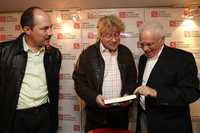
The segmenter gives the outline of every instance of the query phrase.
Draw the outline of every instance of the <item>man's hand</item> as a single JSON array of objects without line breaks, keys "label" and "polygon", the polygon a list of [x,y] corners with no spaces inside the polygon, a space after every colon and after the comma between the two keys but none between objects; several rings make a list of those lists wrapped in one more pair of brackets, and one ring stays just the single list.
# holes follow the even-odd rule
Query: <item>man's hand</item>
[{"label": "man's hand", "polygon": [[96,99],[96,103],[97,103],[99,107],[104,108],[108,108],[109,106],[104,104],[104,97],[101,95],[97,95]]},{"label": "man's hand", "polygon": [[154,89],[148,86],[146,86],[142,85],[142,86],[137,87],[134,92],[134,94],[138,94],[146,96],[157,97],[157,91]]}]

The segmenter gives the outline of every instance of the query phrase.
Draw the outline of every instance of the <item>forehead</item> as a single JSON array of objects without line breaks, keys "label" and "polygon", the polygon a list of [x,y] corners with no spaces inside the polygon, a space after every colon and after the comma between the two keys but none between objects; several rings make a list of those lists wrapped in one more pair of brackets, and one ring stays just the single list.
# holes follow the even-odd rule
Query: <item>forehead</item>
[{"label": "forehead", "polygon": [[43,26],[51,25],[50,17],[49,17],[47,13],[39,9],[36,9],[36,11],[35,9],[33,13],[34,17],[34,24],[37,25],[42,25],[40,26],[45,25]]},{"label": "forehead", "polygon": [[121,31],[116,28],[118,27],[111,27],[109,28],[105,27],[102,29],[102,33],[119,33]]},{"label": "forehead", "polygon": [[155,34],[149,31],[142,31],[144,32],[140,33],[140,40],[146,42],[151,42],[156,41],[156,39]]}]

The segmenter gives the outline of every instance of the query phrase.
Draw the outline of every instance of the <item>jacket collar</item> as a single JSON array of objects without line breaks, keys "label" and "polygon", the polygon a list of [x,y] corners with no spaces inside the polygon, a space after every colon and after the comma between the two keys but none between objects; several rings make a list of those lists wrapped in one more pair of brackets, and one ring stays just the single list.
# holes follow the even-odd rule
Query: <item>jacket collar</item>
[{"label": "jacket collar", "polygon": [[13,45],[13,46],[15,50],[15,54],[17,54],[15,55],[20,54],[25,52],[23,46],[23,36],[26,34],[24,33],[23,33],[19,35],[16,39]]},{"label": "jacket collar", "polygon": [[[165,62],[165,59],[163,59],[166,54],[168,47],[167,45],[166,47],[165,43],[159,57],[158,56],[158,60],[151,72],[150,77],[149,75],[149,79],[147,83],[148,85],[148,83],[151,79],[152,76],[151,75],[155,72],[157,67],[164,62]],[[142,78],[144,71],[147,61],[147,57],[143,54],[140,59],[139,66],[138,70],[139,68],[139,72],[138,81],[140,85],[142,82]]]}]

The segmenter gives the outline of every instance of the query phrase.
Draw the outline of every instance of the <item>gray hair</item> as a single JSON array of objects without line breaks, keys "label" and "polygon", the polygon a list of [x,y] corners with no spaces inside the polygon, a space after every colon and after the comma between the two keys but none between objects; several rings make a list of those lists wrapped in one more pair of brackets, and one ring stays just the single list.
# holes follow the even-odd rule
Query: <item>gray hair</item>
[{"label": "gray hair", "polygon": [[156,21],[152,21],[150,22],[146,22],[143,26],[139,28],[139,34],[144,33],[142,32],[148,31],[152,33],[154,35],[155,39],[165,38],[163,37],[165,37],[165,33],[163,25]]}]

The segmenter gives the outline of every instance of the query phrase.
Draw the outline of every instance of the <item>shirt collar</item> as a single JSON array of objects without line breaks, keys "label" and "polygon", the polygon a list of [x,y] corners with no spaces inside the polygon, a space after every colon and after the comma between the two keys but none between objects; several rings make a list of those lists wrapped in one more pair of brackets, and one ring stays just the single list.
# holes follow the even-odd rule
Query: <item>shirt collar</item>
[{"label": "shirt collar", "polygon": [[29,48],[30,49],[27,44],[25,40],[25,37],[23,35],[23,48],[25,52],[28,52]]},{"label": "shirt collar", "polygon": [[112,54],[112,55],[116,55],[118,52],[118,50],[114,51],[116,52],[111,52],[103,46],[102,42],[100,42],[100,50],[101,54],[106,53],[104,52],[108,52]]},{"label": "shirt collar", "polygon": [[159,51],[157,55],[152,58],[148,58],[148,60],[157,60],[159,57],[164,47],[164,46],[163,44]]}]

